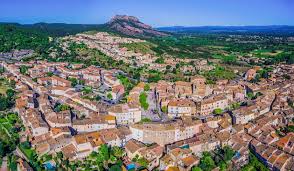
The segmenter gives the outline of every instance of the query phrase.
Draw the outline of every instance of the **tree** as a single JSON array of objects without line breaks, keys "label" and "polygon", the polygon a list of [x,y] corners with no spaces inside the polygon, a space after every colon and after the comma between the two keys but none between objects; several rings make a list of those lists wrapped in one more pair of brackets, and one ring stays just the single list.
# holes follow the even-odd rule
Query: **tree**
[{"label": "tree", "polygon": [[19,69],[20,69],[20,73],[24,75],[27,74],[28,70],[28,67],[24,65],[21,65]]},{"label": "tree", "polygon": [[114,155],[110,155],[109,160],[109,161],[111,164],[115,164],[117,161],[117,159]]},{"label": "tree", "polygon": [[21,145],[22,147],[26,149],[30,149],[31,147],[29,141],[24,141],[26,142],[22,142]]},{"label": "tree", "polygon": [[220,66],[218,66],[214,69],[209,71],[206,71],[202,74],[206,77],[207,81],[207,82],[214,83],[216,83],[214,82],[220,79],[226,79],[231,80],[235,78],[236,76],[236,75],[233,71]]},{"label": "tree", "polygon": [[3,74],[5,71],[4,67],[0,67],[0,74]]},{"label": "tree", "polygon": [[142,166],[147,168],[148,164],[149,164],[147,159],[144,158],[144,157],[140,157],[137,159],[137,163],[138,163]]},{"label": "tree", "polygon": [[203,170],[199,167],[194,167],[193,166],[192,171],[201,171]]},{"label": "tree", "polygon": [[121,171],[122,170],[120,166],[118,165],[113,165],[108,169],[111,171]]},{"label": "tree", "polygon": [[55,153],[58,155],[56,155],[58,159],[62,160],[63,158],[63,154],[64,153],[60,152]]},{"label": "tree", "polygon": [[85,87],[84,87],[82,91],[84,92],[82,93],[88,94],[92,92],[92,88],[88,86],[87,86]]},{"label": "tree", "polygon": [[291,78],[292,77],[287,74],[284,74],[283,77],[284,78],[287,80],[290,80]]},{"label": "tree", "polygon": [[161,109],[163,113],[167,113],[168,109],[167,106],[162,106]]},{"label": "tree", "polygon": [[68,78],[69,81],[71,81],[71,86],[74,87],[78,84],[78,80],[75,78]]},{"label": "tree", "polygon": [[223,113],[223,110],[219,108],[215,109],[214,109],[213,113],[219,115]]},{"label": "tree", "polygon": [[53,76],[53,72],[48,72],[47,75],[48,77],[52,77]]},{"label": "tree", "polygon": [[241,105],[241,104],[237,102],[232,104],[231,103],[230,109],[233,110],[234,110],[240,107]]},{"label": "tree", "polygon": [[16,82],[15,80],[10,80],[10,82],[9,83],[12,88],[15,88]]},{"label": "tree", "polygon": [[145,123],[153,121],[149,118],[142,118],[140,122]]},{"label": "tree", "polygon": [[55,108],[55,109],[57,112],[69,110],[70,108],[71,107],[65,104],[58,104]]},{"label": "tree", "polygon": [[203,152],[203,155],[200,161],[199,167],[204,171],[209,171],[216,167],[214,160],[212,158],[211,154],[208,152]]},{"label": "tree", "polygon": [[141,105],[141,107],[145,110],[147,110],[149,107],[149,105],[147,101],[147,94],[144,92],[142,92],[139,97],[139,101]]},{"label": "tree", "polygon": [[253,99],[254,95],[253,92],[249,92],[248,94],[247,92],[247,96],[249,99]]},{"label": "tree", "polygon": [[8,89],[6,92],[7,98],[9,99],[13,99],[11,98],[15,95],[15,91],[11,89]]},{"label": "tree", "polygon": [[78,81],[80,85],[85,85],[85,80],[80,80]]},{"label": "tree", "polygon": [[115,157],[119,158],[123,157],[124,153],[124,150],[122,148],[115,146],[111,148],[111,152]]},{"label": "tree", "polygon": [[223,149],[224,153],[223,159],[226,161],[230,161],[233,157],[235,155],[235,151],[230,147],[229,146],[225,146]]},{"label": "tree", "polygon": [[13,49],[31,49],[35,50],[35,52],[39,54],[44,53],[48,50],[51,43],[50,43],[48,38],[48,34],[40,30],[24,28],[22,26],[12,25],[1,25],[0,28],[0,37],[1,43],[0,52],[8,52],[12,50]]},{"label": "tree", "polygon": [[133,162],[137,162],[137,161],[139,157],[139,155],[137,153],[134,158],[132,160]]},{"label": "tree", "polygon": [[236,64],[237,60],[236,56],[234,55],[227,55],[229,56],[225,56],[222,58],[223,62],[223,63],[231,65],[234,64]]},{"label": "tree", "polygon": [[250,151],[249,159],[249,163],[243,167],[242,168],[241,170],[244,171],[252,170],[265,171],[269,171],[269,170],[263,163],[259,161],[257,157],[252,153]]},{"label": "tree", "polygon": [[290,64],[294,64],[294,53],[292,53],[291,56],[288,57],[286,61],[286,63],[292,65]]},{"label": "tree", "polygon": [[101,145],[97,154],[96,160],[98,163],[102,163],[103,167],[107,170],[109,169],[108,165],[110,157],[109,149],[107,145],[106,144],[102,144],[104,145]]},{"label": "tree", "polygon": [[147,82],[144,86],[144,91],[149,91],[150,90],[150,86]]},{"label": "tree", "polygon": [[13,171],[17,170],[17,167],[16,156],[12,155],[9,155],[8,158],[8,164],[9,170]]},{"label": "tree", "polygon": [[166,70],[168,70],[172,68],[170,67],[172,66],[168,65],[166,66]]},{"label": "tree", "polygon": [[220,170],[221,171],[226,171],[227,167],[227,164],[223,161],[219,164]]},{"label": "tree", "polygon": [[5,147],[2,141],[0,141],[0,159],[1,157],[1,160],[4,155],[5,150],[4,147]]},{"label": "tree", "polygon": [[101,98],[98,94],[95,98],[96,101],[100,101],[101,99]]},{"label": "tree", "polygon": [[164,62],[164,58],[162,57],[160,57],[156,59],[155,62],[156,63],[163,64]]},{"label": "tree", "polygon": [[9,105],[9,102],[7,98],[1,94],[0,95],[0,111],[3,111],[7,109]]},{"label": "tree", "polygon": [[112,100],[113,98],[112,94],[110,93],[108,93],[107,96],[108,99]]}]

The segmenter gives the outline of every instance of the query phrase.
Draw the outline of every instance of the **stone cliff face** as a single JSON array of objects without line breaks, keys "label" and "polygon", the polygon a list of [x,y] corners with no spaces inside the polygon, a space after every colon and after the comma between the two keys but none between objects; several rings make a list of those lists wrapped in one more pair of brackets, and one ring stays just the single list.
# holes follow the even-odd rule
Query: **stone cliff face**
[{"label": "stone cliff face", "polygon": [[168,36],[168,34],[158,31],[154,29],[150,26],[143,23],[139,21],[139,19],[133,16],[121,15],[115,15],[107,24],[106,22],[107,27],[114,31],[127,35],[137,37],[144,37],[146,38],[153,37]]}]

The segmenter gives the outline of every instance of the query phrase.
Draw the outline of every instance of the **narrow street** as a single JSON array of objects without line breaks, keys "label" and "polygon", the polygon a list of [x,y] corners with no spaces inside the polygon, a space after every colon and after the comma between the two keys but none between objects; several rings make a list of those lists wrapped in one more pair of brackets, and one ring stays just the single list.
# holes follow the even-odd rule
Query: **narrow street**
[{"label": "narrow street", "polygon": [[147,99],[149,106],[148,110],[143,110],[142,114],[143,116],[142,118],[146,117],[147,118],[151,119],[153,121],[159,121],[160,119],[159,114],[158,116],[158,112],[159,112],[156,104],[156,100],[155,96],[153,92],[149,92],[147,98]]},{"label": "narrow street", "polygon": [[4,157],[2,160],[2,164],[0,168],[0,171],[7,171],[8,169],[7,163],[8,165],[7,161],[7,157]]}]

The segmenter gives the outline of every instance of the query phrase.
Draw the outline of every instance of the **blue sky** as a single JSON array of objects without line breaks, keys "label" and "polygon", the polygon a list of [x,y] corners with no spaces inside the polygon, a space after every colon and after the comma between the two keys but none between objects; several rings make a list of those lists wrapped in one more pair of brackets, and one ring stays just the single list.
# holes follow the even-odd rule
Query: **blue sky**
[{"label": "blue sky", "polygon": [[123,14],[136,16],[142,21],[155,27],[162,26],[193,26],[216,25],[294,25],[294,0],[0,0],[0,22],[18,22],[20,23],[53,22],[89,24],[98,24],[107,22],[110,18],[116,14]]}]

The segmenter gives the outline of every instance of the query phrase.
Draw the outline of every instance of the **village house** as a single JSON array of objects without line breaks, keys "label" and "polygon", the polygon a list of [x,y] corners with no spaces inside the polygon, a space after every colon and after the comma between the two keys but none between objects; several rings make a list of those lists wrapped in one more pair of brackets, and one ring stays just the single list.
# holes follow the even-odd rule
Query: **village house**
[{"label": "village house", "polygon": [[256,70],[254,69],[249,69],[246,73],[244,78],[248,81],[250,81],[254,79],[256,75]]},{"label": "village house", "polygon": [[184,97],[188,96],[192,94],[192,84],[189,82],[178,81],[176,82],[175,82],[174,86],[175,92],[175,96],[178,97]]},{"label": "village house", "polygon": [[139,122],[141,121],[141,116],[142,112],[140,107],[136,105],[132,104],[125,103],[127,104],[118,104],[111,107],[110,108],[108,111],[108,114],[116,117],[116,123],[119,125],[127,125]]},{"label": "village house", "polygon": [[148,167],[147,165],[148,170],[152,170],[157,167],[159,166],[159,161],[163,154],[163,147],[159,146],[158,144],[154,144],[150,146],[147,146],[142,143],[132,139],[126,143],[125,148],[127,155],[130,159],[131,160],[136,157],[142,158],[141,157],[145,158],[148,162]]},{"label": "village house", "polygon": [[46,77],[38,78],[37,82],[42,85],[50,86],[54,86],[69,87],[71,86],[71,82],[62,78],[58,77],[54,75],[55,76],[50,77]]},{"label": "village house", "polygon": [[51,79],[51,85],[53,86],[57,86],[70,87],[71,86],[71,82],[62,78],[56,76],[52,76]]},{"label": "village house", "polygon": [[29,72],[30,77],[34,78],[43,77],[49,72],[53,72],[55,70],[54,67],[43,65],[34,65],[34,67],[28,69],[28,74]]},{"label": "village house", "polygon": [[253,106],[248,106],[242,107],[231,112],[233,112],[232,119],[233,117],[233,123],[236,124],[245,124],[252,120],[256,117],[256,112],[258,112],[258,110],[256,106],[257,105],[251,105]]},{"label": "village house", "polygon": [[28,109],[24,112],[20,113],[21,117],[24,122],[25,127],[29,130],[32,136],[37,136],[45,134],[49,132],[49,128],[45,121],[41,118],[41,116],[36,110],[32,109]]},{"label": "village house", "polygon": [[168,144],[178,141],[190,138],[194,136],[199,132],[199,128],[202,124],[200,120],[192,120],[187,118],[182,119],[184,120],[179,120],[166,122],[162,123],[138,123],[130,126],[130,130],[132,131],[133,137],[134,139],[144,143],[150,144],[151,143],[156,143],[162,146]]},{"label": "village house", "polygon": [[110,115],[106,116],[98,116],[89,118],[81,119],[76,119],[72,121],[72,125],[73,129],[74,129],[78,132],[90,132],[97,131],[103,129],[115,128],[115,117]]},{"label": "village house", "polygon": [[192,84],[193,95],[197,96],[201,98],[202,98],[210,94],[211,94],[209,87],[206,84],[206,78],[202,76],[195,76],[191,77],[190,81]]},{"label": "village house", "polygon": [[196,105],[192,100],[186,99],[172,99],[168,104],[168,116],[171,118],[179,117],[184,116],[191,116],[196,114]]},{"label": "village house", "polygon": [[215,95],[202,100],[202,101],[197,104],[197,113],[198,113],[203,116],[207,115],[212,114],[215,109],[221,109],[223,110],[229,106],[227,97],[222,94],[218,94],[220,95]]},{"label": "village house", "polygon": [[116,101],[120,99],[123,95],[125,92],[124,86],[122,85],[117,85],[112,87],[110,92],[112,99],[112,100]]},{"label": "village house", "polygon": [[101,136],[99,132],[89,132],[91,133],[87,133],[79,134],[73,137],[72,143],[74,146],[76,150],[76,154],[77,154],[76,158],[81,159],[85,158],[86,157],[94,151],[97,151],[99,147],[103,144],[105,144],[101,138]]},{"label": "village house", "polygon": [[165,170],[171,167],[178,167],[180,171],[187,171],[191,170],[191,168],[199,163],[199,158],[193,155],[191,150],[188,148],[175,148],[171,150],[165,155],[165,156],[161,158],[160,163],[160,168],[161,170]]}]

